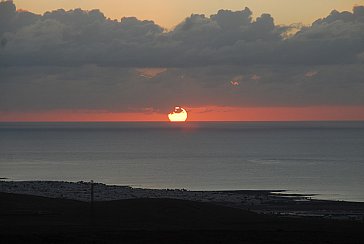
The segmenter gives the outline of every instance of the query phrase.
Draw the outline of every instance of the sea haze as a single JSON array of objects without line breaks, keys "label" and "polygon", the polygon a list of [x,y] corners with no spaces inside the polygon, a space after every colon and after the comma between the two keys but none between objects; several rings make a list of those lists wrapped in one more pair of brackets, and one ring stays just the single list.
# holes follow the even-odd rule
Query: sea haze
[{"label": "sea haze", "polygon": [[297,193],[308,193],[319,194],[317,198],[343,200],[364,201],[364,122],[262,122],[252,123],[240,122],[236,123],[190,122],[177,124],[176,123],[146,123],[0,123],[0,178],[5,177],[11,180],[46,180],[85,181],[92,180],[109,184],[126,185],[150,188],[183,188],[193,190],[269,189],[284,189]]}]

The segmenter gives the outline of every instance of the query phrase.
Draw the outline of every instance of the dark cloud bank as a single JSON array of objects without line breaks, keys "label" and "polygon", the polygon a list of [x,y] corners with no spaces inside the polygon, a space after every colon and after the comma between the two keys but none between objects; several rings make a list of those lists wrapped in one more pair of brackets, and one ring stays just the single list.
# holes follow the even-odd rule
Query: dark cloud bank
[{"label": "dark cloud bank", "polygon": [[[247,8],[241,11],[220,10],[217,14],[207,17],[203,15],[191,15],[169,32],[151,21],[142,21],[132,17],[122,19],[118,21],[108,19],[99,10],[85,11],[78,9],[69,11],[59,10],[39,15],[28,12],[17,12],[13,2],[0,2],[0,111],[38,111],[54,109],[95,109],[113,111],[141,110],[148,107],[163,111],[176,103],[194,107],[207,105],[240,106],[265,106],[364,105],[364,6],[354,7],[353,12],[331,12],[327,17],[317,20],[310,26],[278,26],[268,13],[253,20],[251,11]],[[230,81],[237,81],[239,85],[232,86]]]}]

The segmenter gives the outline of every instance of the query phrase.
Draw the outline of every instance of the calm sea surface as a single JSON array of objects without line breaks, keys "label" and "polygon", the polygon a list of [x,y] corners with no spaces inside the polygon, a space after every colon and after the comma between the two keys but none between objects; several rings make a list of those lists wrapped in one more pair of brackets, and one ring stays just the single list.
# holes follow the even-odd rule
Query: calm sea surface
[{"label": "calm sea surface", "polygon": [[189,123],[180,124],[164,123],[0,123],[0,177],[5,177],[11,180],[64,180],[69,181],[92,180],[109,184],[126,185],[151,188],[182,188],[194,190],[253,189],[284,189],[299,193],[317,193],[319,198],[364,201],[364,122],[304,122],[282,123]]}]

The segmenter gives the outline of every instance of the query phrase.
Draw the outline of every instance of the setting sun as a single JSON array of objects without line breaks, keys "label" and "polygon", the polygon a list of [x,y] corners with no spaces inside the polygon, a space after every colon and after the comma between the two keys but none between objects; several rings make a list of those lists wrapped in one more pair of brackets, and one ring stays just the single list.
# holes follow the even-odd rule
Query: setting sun
[{"label": "setting sun", "polygon": [[176,106],[173,112],[168,114],[168,117],[171,122],[184,122],[186,121],[188,116],[187,112],[184,108]]}]

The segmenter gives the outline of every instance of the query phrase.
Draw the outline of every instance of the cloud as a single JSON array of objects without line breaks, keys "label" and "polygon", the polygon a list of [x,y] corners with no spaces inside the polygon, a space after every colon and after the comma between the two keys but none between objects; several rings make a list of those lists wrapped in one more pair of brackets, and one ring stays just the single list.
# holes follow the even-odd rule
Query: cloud
[{"label": "cloud", "polygon": [[312,77],[317,75],[318,73],[318,71],[309,71],[305,73],[305,76],[308,77]]},{"label": "cloud", "polygon": [[252,80],[257,81],[261,79],[262,77],[256,74],[253,74],[251,77]]},{"label": "cloud", "polygon": [[[91,65],[79,67],[15,67],[1,68],[0,72],[4,78],[0,83],[0,111],[45,111],[54,109],[105,110],[114,112],[123,111],[142,111],[146,108],[153,108],[158,111],[168,112],[172,106],[179,105],[189,107],[203,107],[208,105],[223,106],[243,106],[248,107],[261,106],[304,106],[327,105],[359,106],[364,104],[364,85],[362,77],[364,77],[364,67],[362,63],[353,65],[317,66],[310,68],[316,70],[320,73],[308,79],[303,74],[308,71],[306,66],[299,66],[288,69],[284,66],[255,66],[245,67],[237,66],[190,68],[169,69],[162,74],[151,79],[142,78],[133,68],[105,67]],[[227,89],[233,73],[243,75],[248,78],[239,81],[239,89]],[[261,79],[257,80],[248,79],[253,72],[261,74]],[[179,77],[181,73],[185,75],[183,79]]]},{"label": "cloud", "polygon": [[139,75],[139,76],[150,79],[155,77],[167,71],[167,69],[165,68],[140,68],[136,69],[136,71]]},{"label": "cloud", "polygon": [[15,6],[12,2],[7,1],[0,4],[0,33],[1,39],[0,64],[9,66],[18,65],[59,65],[66,66],[92,64],[126,67],[184,67],[233,64],[231,65],[288,64],[324,64],[353,63],[357,62],[357,54],[364,52],[364,6],[355,6],[352,12],[340,12],[334,11],[328,16],[314,22],[312,26],[304,27],[295,34],[286,37],[293,27],[276,25],[273,18],[268,14],[263,14],[254,20],[250,9],[246,8],[240,11],[221,10],[209,17],[194,14],[187,18],[173,30],[168,32],[151,21],[142,21],[133,17],[123,18],[119,21],[107,19],[99,10],[86,11],[79,9],[67,11],[62,9],[38,15],[27,12],[17,12]]},{"label": "cloud", "polygon": [[239,86],[240,84],[240,82],[235,80],[231,80],[233,81],[230,81],[230,84],[233,86]]},{"label": "cloud", "polygon": [[358,60],[364,62],[364,51],[363,53],[359,53],[357,57],[358,57]]},{"label": "cloud", "polygon": [[34,24],[36,20],[40,18],[40,16],[26,11],[18,11],[17,12],[16,7],[12,1],[4,1],[0,2],[0,36],[2,35],[6,32],[15,32],[22,28],[22,27]]},{"label": "cloud", "polygon": [[[240,11],[221,10],[210,16],[194,14],[184,20],[171,31],[167,31],[153,22],[129,17],[117,21],[109,19],[98,10],[85,11],[80,9],[66,11],[61,9],[40,15],[18,11],[11,1],[0,2],[0,111],[46,111],[56,109],[96,109],[106,111],[143,111],[147,108],[156,111],[168,111],[177,104],[193,107],[214,106],[310,106],[318,105],[333,106],[364,106],[364,55],[364,6],[354,7],[353,12],[333,12],[326,17],[316,21],[310,26],[300,26],[298,32],[291,34],[292,26],[276,25],[272,16],[264,14],[254,19],[251,11],[247,8]],[[239,89],[226,89],[232,80],[239,83]]]},{"label": "cloud", "polygon": [[14,3],[8,2],[1,2],[0,9],[1,13],[0,22],[1,49],[0,64],[9,66],[16,65],[59,65],[66,66],[92,64],[128,67],[177,67],[231,64],[235,65],[242,64],[250,65],[265,64],[324,64],[353,63],[357,62],[357,55],[364,51],[363,33],[364,27],[364,7],[358,6],[354,7],[353,12],[340,12],[334,11],[328,16],[314,22],[311,26],[303,27],[296,34],[288,35],[293,27],[275,25],[273,17],[268,14],[263,14],[254,20],[251,11],[247,8],[240,11],[221,10],[216,14],[209,17],[194,14],[187,18],[173,30],[168,32],[151,21],[142,21],[133,17],[123,18],[118,21],[108,19],[98,10],[85,11],[78,9],[67,11],[62,9],[38,15],[27,12],[17,12]]}]

